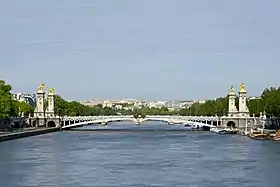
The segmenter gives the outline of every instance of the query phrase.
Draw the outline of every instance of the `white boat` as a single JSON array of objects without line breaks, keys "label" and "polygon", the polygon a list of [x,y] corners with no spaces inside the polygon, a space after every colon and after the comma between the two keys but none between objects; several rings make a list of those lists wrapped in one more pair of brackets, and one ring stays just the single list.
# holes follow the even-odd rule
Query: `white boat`
[{"label": "white boat", "polygon": [[210,132],[212,132],[216,133],[220,130],[216,127],[212,127],[211,129],[210,127]]},{"label": "white boat", "polygon": [[210,127],[210,132],[218,133],[225,130],[223,129],[225,128],[212,127],[211,129]]},{"label": "white boat", "polygon": [[184,124],[184,127],[190,130],[198,130],[199,128],[199,126],[191,124]]},{"label": "white boat", "polygon": [[236,129],[223,128],[213,127],[215,128],[211,128],[210,131],[218,134],[236,134]]}]

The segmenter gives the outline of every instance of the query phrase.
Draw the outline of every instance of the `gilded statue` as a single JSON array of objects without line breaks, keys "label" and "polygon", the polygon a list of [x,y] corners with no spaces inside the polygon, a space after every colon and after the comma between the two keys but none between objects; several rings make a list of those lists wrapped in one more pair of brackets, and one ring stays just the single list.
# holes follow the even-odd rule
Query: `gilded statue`
[{"label": "gilded statue", "polygon": [[54,92],[54,88],[51,88],[50,87],[49,92],[53,94]]},{"label": "gilded statue", "polygon": [[40,84],[39,86],[39,90],[42,90],[43,92],[44,88],[45,85],[44,84]]},{"label": "gilded statue", "polygon": [[229,93],[234,93],[234,87],[232,85],[229,90]]},{"label": "gilded statue", "polygon": [[243,83],[241,83],[240,87],[240,91],[243,92],[247,91],[245,89],[245,84]]}]

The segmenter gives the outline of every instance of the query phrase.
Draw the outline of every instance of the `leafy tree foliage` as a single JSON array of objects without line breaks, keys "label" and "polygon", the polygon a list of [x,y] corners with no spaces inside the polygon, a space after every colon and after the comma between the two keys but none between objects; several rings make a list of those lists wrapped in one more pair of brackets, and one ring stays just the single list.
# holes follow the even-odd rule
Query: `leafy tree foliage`
[{"label": "leafy tree foliage", "polygon": [[0,80],[0,118],[7,117],[9,117],[11,115],[12,107],[12,96],[10,92],[12,87],[4,82],[6,81]]},{"label": "leafy tree foliage", "polygon": [[279,88],[275,88],[271,87],[272,88],[266,89],[264,90],[261,96],[260,102],[261,104],[261,106],[269,117],[275,117],[279,118],[280,116],[280,86]]},{"label": "leafy tree foliage", "polygon": [[143,109],[135,109],[137,110],[133,110],[133,117],[136,118],[145,118],[146,116],[145,110],[144,112]]},{"label": "leafy tree foliage", "polygon": [[113,109],[108,107],[104,107],[104,109],[101,105],[93,106],[93,107],[82,105],[81,103],[74,101],[70,101],[70,102],[65,100],[60,96],[59,95],[55,95],[55,101],[54,99],[55,105],[54,110],[55,108],[55,114],[62,116],[87,116],[110,115],[117,115],[117,111]]},{"label": "leafy tree foliage", "polygon": [[222,97],[214,100],[208,100],[204,103],[195,103],[193,104],[189,107],[179,110],[178,113],[179,115],[194,116],[223,116],[227,114],[228,106],[228,98],[226,97]]},{"label": "leafy tree foliage", "polygon": [[270,118],[272,123],[271,128],[278,129],[280,128],[280,87],[276,88],[274,87],[270,87],[272,88],[266,88],[262,93],[260,98],[251,100],[249,102],[249,107],[248,105],[251,114],[256,114],[254,115],[259,116],[261,112],[265,112],[266,116]]},{"label": "leafy tree foliage", "polygon": [[27,117],[30,115],[28,114],[33,114],[35,108],[29,104],[25,102],[21,102],[14,100],[12,100],[12,102],[11,115],[9,116],[20,116],[24,115],[22,116]]},{"label": "leafy tree foliage", "polygon": [[260,97],[261,98],[252,99],[248,101],[248,107],[251,115],[255,115],[259,117],[260,113],[265,112],[265,113],[267,116],[268,117],[280,118],[280,87],[278,88],[270,87],[272,88],[266,88],[262,93]]},{"label": "leafy tree foliage", "polygon": [[8,84],[6,84],[4,80],[0,80],[0,118],[10,117],[15,116],[13,117],[19,116],[22,114],[23,114],[28,117],[29,113],[33,113],[34,109],[33,107],[28,104],[24,102],[20,102],[15,100],[13,100],[11,92],[12,87]]},{"label": "leafy tree foliage", "polygon": [[262,103],[262,100],[257,98],[258,99],[251,99],[247,101],[250,114],[250,116],[256,116],[256,117],[260,116],[261,112],[265,111],[264,110],[264,107]]}]

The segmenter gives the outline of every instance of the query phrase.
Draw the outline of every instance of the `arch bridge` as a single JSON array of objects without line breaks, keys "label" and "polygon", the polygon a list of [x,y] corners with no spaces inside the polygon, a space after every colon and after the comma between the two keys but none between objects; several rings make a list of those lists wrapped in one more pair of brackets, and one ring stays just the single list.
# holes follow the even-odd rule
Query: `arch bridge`
[{"label": "arch bridge", "polygon": [[199,116],[201,117],[193,116],[163,116],[149,115],[144,118],[135,118],[131,115],[126,115],[128,116],[80,116],[74,117],[66,116],[62,118],[62,122],[61,127],[63,129],[68,129],[94,124],[101,124],[105,125],[109,123],[109,122],[126,121],[130,121],[136,124],[140,124],[146,121],[160,121],[168,123],[169,125],[182,124],[187,124],[198,127],[214,127],[219,124],[219,118],[217,117],[205,117]]}]

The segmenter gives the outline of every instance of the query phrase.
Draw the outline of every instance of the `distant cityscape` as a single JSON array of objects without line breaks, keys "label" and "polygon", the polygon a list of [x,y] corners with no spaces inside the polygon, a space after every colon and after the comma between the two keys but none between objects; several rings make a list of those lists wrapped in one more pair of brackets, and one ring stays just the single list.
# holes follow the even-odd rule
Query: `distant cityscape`
[{"label": "distant cityscape", "polygon": [[[176,100],[172,101],[164,100],[150,100],[130,99],[122,99],[118,100],[93,100],[77,101],[80,103],[84,105],[93,107],[94,106],[100,106],[104,108],[105,107],[114,108],[118,109],[131,110],[138,108],[146,107],[153,108],[160,108],[165,107],[172,111],[178,109],[183,108],[187,108],[193,104],[196,103],[204,103],[207,101],[205,100]],[[18,101],[29,103],[30,105],[35,106],[36,102],[35,94],[19,93],[13,93],[13,98]],[[250,97],[247,99],[257,99],[257,97]]]},{"label": "distant cityscape", "polygon": [[176,101],[158,100],[148,100],[130,99],[123,99],[119,100],[91,100],[81,101],[80,103],[87,106],[94,106],[98,105],[104,107],[114,108],[119,109],[132,110],[136,108],[148,107],[151,108],[160,108],[165,107],[172,111],[176,109],[185,108],[192,105],[192,104],[197,102],[202,103],[206,102],[204,101],[206,100],[188,100],[180,101],[174,100]]}]

